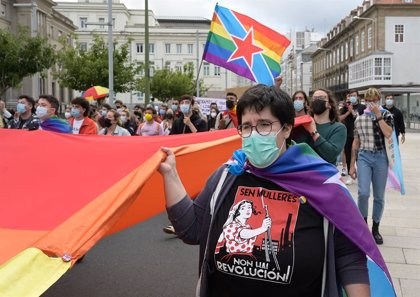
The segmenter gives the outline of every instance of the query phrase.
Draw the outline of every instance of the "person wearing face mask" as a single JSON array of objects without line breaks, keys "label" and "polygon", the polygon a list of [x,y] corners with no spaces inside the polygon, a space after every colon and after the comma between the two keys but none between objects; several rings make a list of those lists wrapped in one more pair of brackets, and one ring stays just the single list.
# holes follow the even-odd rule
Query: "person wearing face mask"
[{"label": "person wearing face mask", "polygon": [[174,118],[175,120],[179,118],[181,116],[182,112],[181,112],[179,107],[180,105],[180,103],[178,99],[172,99],[171,101],[171,105],[170,105],[172,110],[174,113]]},{"label": "person wearing face mask", "polygon": [[115,109],[111,109],[107,114],[104,122],[105,126],[106,127],[101,130],[100,130],[98,134],[100,135],[121,136],[131,136],[131,134],[126,129],[121,126],[120,115]]},{"label": "person wearing face mask", "polygon": [[207,124],[208,126],[208,130],[211,131],[216,130],[215,126],[216,122],[216,119],[218,114],[218,110],[213,107],[212,107],[208,116]]},{"label": "person wearing face mask", "polygon": [[158,117],[160,121],[160,123],[165,120],[166,117],[165,116],[167,112],[168,108],[169,107],[165,104],[162,104],[159,108],[159,113]]},{"label": "person wearing face mask", "polygon": [[71,124],[73,134],[90,135],[98,135],[98,129],[96,124],[93,120],[88,117],[90,109],[89,101],[82,97],[76,97],[71,102],[72,106],[70,111],[72,116],[69,120],[70,126]]},{"label": "person wearing face mask", "polygon": [[[379,225],[383,213],[385,202],[384,197],[388,174],[388,161],[386,151],[385,140],[392,137],[394,122],[392,115],[389,111],[384,109],[379,105],[380,97],[380,91],[374,88],[369,88],[364,96],[367,103],[367,107],[362,115],[358,116],[355,121],[354,139],[352,147],[351,163],[349,174],[353,179],[357,178],[358,184],[358,206],[360,211],[366,222],[368,217],[368,202],[370,195],[370,189],[372,185],[374,199],[372,217],[373,222],[372,229],[372,234],[377,244],[383,244],[383,239],[379,231]],[[356,169],[356,159],[357,161],[357,172]]]},{"label": "person wearing face mask", "polygon": [[[309,108],[309,103],[308,98],[305,92],[303,91],[296,91],[292,96],[293,103],[294,107],[295,117],[306,116]],[[292,131],[292,140],[296,142],[297,143],[309,143],[311,140],[311,135],[307,132],[303,126],[297,126],[299,127],[294,127]]]},{"label": "person wearing face mask", "polygon": [[118,113],[121,115],[122,111],[124,110],[123,103],[121,100],[116,100],[115,103],[115,107]]},{"label": "person wearing face mask", "polygon": [[38,130],[40,125],[40,120],[35,114],[35,101],[32,97],[25,95],[21,95],[18,99],[18,103],[16,109],[19,116],[17,121],[9,121],[8,126],[9,129],[15,129],[34,130]]},{"label": "person wearing face mask", "polygon": [[160,124],[164,135],[169,135],[172,129],[173,124],[174,120],[174,113],[172,109],[168,109],[166,113],[165,118]]},{"label": "person wearing face mask", "polygon": [[145,122],[139,125],[138,129],[137,130],[137,134],[140,136],[155,136],[164,135],[163,130],[160,124],[154,119],[154,115],[156,115],[156,110],[152,107],[150,106],[146,108],[144,116],[145,120]]},{"label": "person wearing face mask", "polygon": [[40,127],[41,130],[49,131],[61,133],[67,133],[72,134],[72,129],[69,123],[66,121],[57,117],[57,113],[59,108],[59,102],[54,96],[50,95],[40,95],[37,103],[38,103],[36,110],[36,114],[38,118],[39,118],[41,122]]},{"label": "person wearing face mask", "polygon": [[401,133],[401,143],[404,144],[405,140],[405,125],[403,115],[401,111],[396,107],[395,106],[395,100],[393,96],[394,95],[386,95],[385,100],[385,105],[383,105],[383,108],[391,112],[392,116],[393,114],[395,130],[397,138],[397,142],[399,143],[399,137]]},{"label": "person wearing face mask", "polygon": [[130,113],[128,110],[124,110],[121,114],[121,117],[120,117],[122,125],[132,136],[135,136],[138,127],[135,122],[134,119],[131,118]]},{"label": "person wearing face mask", "polygon": [[71,106],[66,106],[64,114],[64,118],[67,120],[68,120],[72,117],[71,112]]},{"label": "person wearing face mask", "polygon": [[[207,181],[206,185],[195,200],[190,199],[177,172],[175,154],[168,148],[161,148],[166,157],[158,169],[163,177],[167,212],[178,236],[186,243],[200,245],[200,266],[197,296],[249,296],[262,295],[339,297],[344,289],[349,297],[370,297],[370,292],[366,253],[380,253],[371,237],[363,238],[370,233],[348,191],[335,182],[326,183],[339,174],[335,167],[321,159],[307,144],[293,144],[290,137],[295,118],[293,104],[289,95],[276,87],[257,85],[247,90],[240,99],[237,107],[238,123],[237,129],[242,141],[242,150],[235,151],[231,159],[217,169]],[[332,210],[332,206],[347,209],[343,213]],[[342,232],[347,226],[352,226],[352,232]],[[380,256],[372,260],[384,261]],[[344,189],[348,197],[343,197]]]},{"label": "person wearing face mask", "polygon": [[99,111],[101,116],[99,120],[98,119],[98,123],[103,129],[105,126],[105,120],[107,116],[108,110],[109,112],[112,108],[109,104],[105,103],[103,103],[100,107]]},{"label": "person wearing face mask", "polygon": [[[341,114],[339,118],[342,123],[346,126],[347,134],[346,142],[344,148],[345,161],[347,170],[343,170],[344,177],[348,173],[350,169],[351,157],[351,151],[352,145],[354,138],[354,123],[357,117],[363,114],[364,109],[365,110],[366,106],[359,103],[359,95],[357,90],[350,90],[347,95],[346,99],[346,103],[341,110],[340,113]],[[347,185],[352,184],[352,179],[348,178],[346,182]]]},{"label": "person wearing face mask", "polygon": [[227,110],[223,112],[220,112],[217,117],[216,120],[215,126],[217,130],[227,129],[237,127],[238,123],[237,120],[236,109],[237,99],[237,95],[234,93],[229,92],[226,96],[226,106]]},{"label": "person wearing face mask", "polygon": [[310,114],[313,118],[311,122],[303,125],[305,129],[310,135],[311,137],[308,141],[308,143],[323,159],[332,164],[336,163],[337,158],[342,151],[346,140],[346,129],[344,125],[338,122],[337,105],[333,95],[328,89],[319,89],[314,92],[310,106]]},{"label": "person wearing face mask", "polygon": [[187,95],[182,95],[180,102],[180,110],[182,113],[179,118],[174,121],[170,135],[179,134],[184,134],[202,132],[207,132],[207,123],[201,118],[197,112],[192,109],[192,107],[194,104],[194,100],[191,96]]}]

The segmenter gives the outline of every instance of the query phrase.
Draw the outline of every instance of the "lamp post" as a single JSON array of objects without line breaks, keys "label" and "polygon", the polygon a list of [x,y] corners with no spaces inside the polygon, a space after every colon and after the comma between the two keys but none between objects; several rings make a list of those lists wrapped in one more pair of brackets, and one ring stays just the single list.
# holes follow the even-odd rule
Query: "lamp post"
[{"label": "lamp post", "polygon": [[148,4],[148,0],[145,0],[145,104],[148,105],[150,100],[150,78],[149,59],[149,33]]}]

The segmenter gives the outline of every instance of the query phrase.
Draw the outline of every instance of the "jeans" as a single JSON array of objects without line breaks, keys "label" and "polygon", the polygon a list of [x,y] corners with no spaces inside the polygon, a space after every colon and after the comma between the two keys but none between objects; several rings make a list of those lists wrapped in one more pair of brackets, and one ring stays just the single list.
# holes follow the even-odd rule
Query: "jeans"
[{"label": "jeans", "polygon": [[361,150],[358,155],[357,166],[358,190],[358,206],[363,217],[368,218],[368,200],[370,196],[370,184],[372,183],[374,201],[372,218],[374,222],[379,223],[383,213],[385,201],[384,200],[384,195],[388,172],[388,162],[385,150],[375,152],[371,151]]}]

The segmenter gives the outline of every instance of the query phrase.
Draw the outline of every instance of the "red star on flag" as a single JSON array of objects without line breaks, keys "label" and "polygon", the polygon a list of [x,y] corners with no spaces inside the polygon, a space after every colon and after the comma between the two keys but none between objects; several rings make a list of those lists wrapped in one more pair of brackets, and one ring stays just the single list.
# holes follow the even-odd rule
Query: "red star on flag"
[{"label": "red star on flag", "polygon": [[253,55],[264,51],[264,49],[259,47],[254,44],[253,31],[253,27],[251,27],[244,39],[239,38],[232,35],[233,36],[231,36],[236,46],[236,49],[232,54],[228,61],[231,61],[236,59],[243,58],[247,64],[250,69],[252,69],[253,61]]}]

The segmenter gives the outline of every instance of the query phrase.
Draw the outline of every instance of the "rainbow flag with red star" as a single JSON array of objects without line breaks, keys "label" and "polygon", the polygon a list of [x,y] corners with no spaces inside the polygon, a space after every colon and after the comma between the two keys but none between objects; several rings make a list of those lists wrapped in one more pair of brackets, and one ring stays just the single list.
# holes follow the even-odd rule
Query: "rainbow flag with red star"
[{"label": "rainbow flag with red star", "polygon": [[216,5],[203,55],[203,59],[211,63],[225,68],[239,75],[256,82],[268,85],[273,85],[276,77],[280,75],[281,71],[281,58],[286,48],[289,46],[290,42],[286,37],[249,17],[241,14],[229,9]]}]

